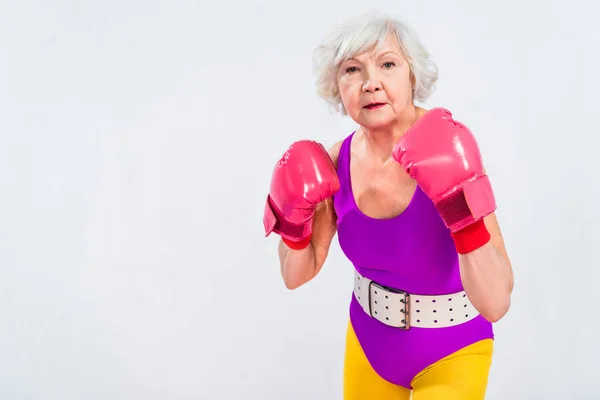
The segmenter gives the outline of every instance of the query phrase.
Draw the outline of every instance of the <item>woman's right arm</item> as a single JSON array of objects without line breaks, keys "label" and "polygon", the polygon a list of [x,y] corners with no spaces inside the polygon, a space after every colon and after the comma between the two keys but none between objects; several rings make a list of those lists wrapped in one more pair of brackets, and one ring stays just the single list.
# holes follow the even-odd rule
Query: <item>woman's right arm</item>
[{"label": "woman's right arm", "polygon": [[[291,290],[298,288],[314,278],[319,273],[327,258],[332,240],[336,232],[336,216],[333,205],[333,200],[331,197],[317,205],[313,225],[313,233],[311,238],[311,242],[306,248],[299,250],[290,249],[280,238],[278,251],[279,255],[281,272],[282,277],[287,288]],[[342,142],[340,141],[332,146],[328,151],[336,168],[337,165],[340,147]]]}]

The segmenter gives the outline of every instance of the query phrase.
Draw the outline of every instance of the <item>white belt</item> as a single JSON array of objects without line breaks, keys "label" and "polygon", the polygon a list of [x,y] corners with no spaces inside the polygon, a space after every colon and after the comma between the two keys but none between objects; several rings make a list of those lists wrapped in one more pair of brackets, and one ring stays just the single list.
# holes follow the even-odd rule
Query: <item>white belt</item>
[{"label": "white belt", "polygon": [[471,303],[464,291],[446,295],[414,295],[401,290],[382,286],[362,276],[359,272],[355,270],[354,289],[354,296],[367,314],[386,325],[406,330],[411,327],[428,328],[438,328],[455,326],[469,321],[480,314]]}]

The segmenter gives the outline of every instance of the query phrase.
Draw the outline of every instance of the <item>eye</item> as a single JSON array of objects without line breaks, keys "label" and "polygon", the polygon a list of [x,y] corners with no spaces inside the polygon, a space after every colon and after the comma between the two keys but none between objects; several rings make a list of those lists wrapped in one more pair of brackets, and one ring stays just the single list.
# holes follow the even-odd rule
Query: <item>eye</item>
[{"label": "eye", "polygon": [[385,62],[383,65],[383,67],[388,69],[391,68],[396,65],[394,62]]},{"label": "eye", "polygon": [[346,73],[350,73],[358,71],[357,70],[357,68],[353,66],[351,67],[347,67],[345,70]]}]

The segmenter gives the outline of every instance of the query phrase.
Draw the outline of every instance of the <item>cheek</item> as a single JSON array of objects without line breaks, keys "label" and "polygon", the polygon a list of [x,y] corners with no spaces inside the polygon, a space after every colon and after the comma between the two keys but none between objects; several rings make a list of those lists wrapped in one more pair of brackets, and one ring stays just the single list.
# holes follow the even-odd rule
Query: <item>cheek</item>
[{"label": "cheek", "polygon": [[343,102],[349,105],[353,105],[359,103],[362,86],[362,83],[357,81],[345,81],[338,85],[339,89]]},{"label": "cheek", "polygon": [[405,101],[412,96],[412,84],[409,78],[402,76],[389,82],[388,89],[389,87],[390,96],[392,100]]}]

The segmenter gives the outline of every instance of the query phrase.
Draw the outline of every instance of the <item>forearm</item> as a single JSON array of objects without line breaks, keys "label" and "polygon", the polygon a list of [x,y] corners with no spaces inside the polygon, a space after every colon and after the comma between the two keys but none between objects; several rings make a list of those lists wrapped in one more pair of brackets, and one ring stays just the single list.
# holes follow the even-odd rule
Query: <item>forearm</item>
[{"label": "forearm", "polygon": [[[499,250],[504,248],[494,214],[487,217],[487,225],[483,219],[452,234],[458,254],[462,282],[467,295],[474,306],[484,318],[492,322],[496,322],[502,318],[509,309],[513,283],[513,277],[512,268],[507,254]],[[488,230],[488,223],[492,231],[492,236]]]},{"label": "forearm", "polygon": [[460,272],[463,286],[471,302],[484,318],[492,322],[497,322],[506,314],[510,306],[513,278],[512,271],[507,261],[490,241],[482,246],[466,254],[459,254]]},{"label": "forearm", "polygon": [[302,249],[296,250],[291,249],[285,244],[283,240],[280,240],[278,250],[280,262],[281,274],[287,288],[291,290],[298,288],[312,279],[316,274],[316,258],[313,244],[311,243],[306,247]]}]

